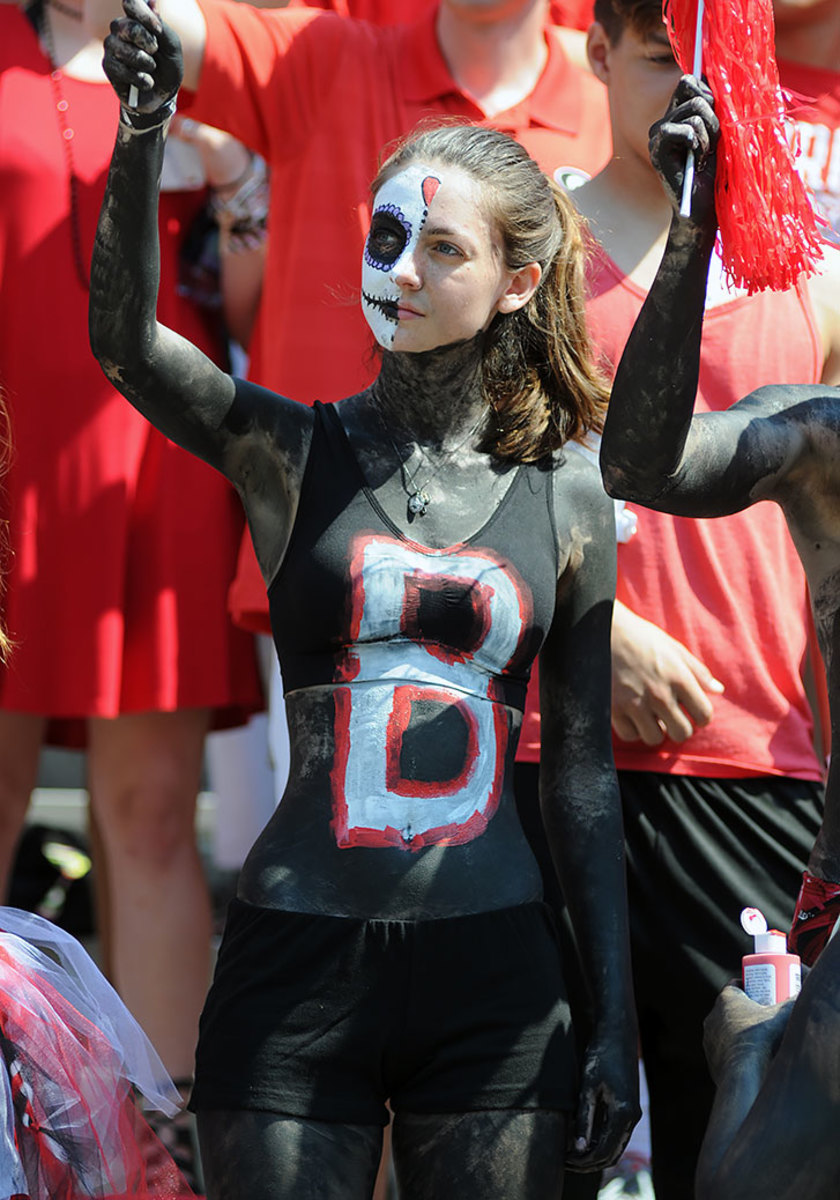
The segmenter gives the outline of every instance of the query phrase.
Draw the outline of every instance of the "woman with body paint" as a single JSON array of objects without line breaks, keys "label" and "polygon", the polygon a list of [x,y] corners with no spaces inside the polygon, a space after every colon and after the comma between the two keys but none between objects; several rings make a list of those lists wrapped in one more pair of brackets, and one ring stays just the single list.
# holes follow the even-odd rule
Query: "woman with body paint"
[{"label": "woman with body paint", "polygon": [[[383,355],[373,386],[334,405],[308,407],[225,374],[191,345],[157,322],[156,185],[166,128],[181,77],[178,42],[143,0],[127,0],[131,17],[113,24],[104,64],[123,105],[93,263],[91,342],[106,374],[159,429],[227,475],[242,497],[266,583],[287,696],[292,771],[283,800],[244,865],[202,1022],[194,1093],[209,1200],[370,1196],[391,1106],[395,1162],[402,1199],[538,1200],[561,1194],[565,1163],[592,1170],[617,1158],[637,1115],[636,1036],[629,965],[621,819],[610,745],[609,632],[615,557],[614,515],[590,462],[569,447],[600,424],[606,390],[590,364],[582,316],[582,244],[572,208],[516,142],[493,130],[456,125],[427,131],[397,149],[373,183],[374,209],[362,267],[362,304]],[[577,1063],[557,940],[541,898],[540,875],[516,816],[511,773],[530,665],[541,652],[544,820],[584,958],[593,1006],[593,1034]]]}]

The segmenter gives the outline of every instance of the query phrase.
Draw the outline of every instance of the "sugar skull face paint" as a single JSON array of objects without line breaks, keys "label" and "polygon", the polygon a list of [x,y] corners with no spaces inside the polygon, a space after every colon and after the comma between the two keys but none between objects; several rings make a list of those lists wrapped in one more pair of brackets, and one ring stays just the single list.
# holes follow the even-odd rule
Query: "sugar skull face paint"
[{"label": "sugar skull face paint", "polygon": [[392,347],[399,322],[398,307],[401,292],[394,281],[401,262],[414,252],[432,201],[441,183],[440,175],[422,164],[413,164],[386,181],[377,194],[369,233],[365,245],[362,270],[362,300],[365,317],[378,343],[388,350]]}]

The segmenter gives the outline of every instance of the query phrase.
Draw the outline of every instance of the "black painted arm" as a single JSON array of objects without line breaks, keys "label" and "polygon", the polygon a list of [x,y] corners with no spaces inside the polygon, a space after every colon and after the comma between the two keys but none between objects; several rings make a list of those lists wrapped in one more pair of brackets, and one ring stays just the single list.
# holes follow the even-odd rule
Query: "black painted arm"
[{"label": "black painted arm", "polygon": [[559,472],[558,511],[574,512],[570,560],[559,582],[556,614],[540,659],[542,738],[540,781],[541,806],[546,833],[571,916],[594,1011],[594,1027],[582,1068],[581,1084],[568,1161],[577,1167],[594,1169],[613,1161],[620,1153],[638,1117],[637,1037],[631,977],[621,807],[613,760],[610,726],[610,622],[615,583],[615,535],[613,511],[592,465],[572,454]]},{"label": "black painted arm", "polygon": [[660,268],[627,342],[615,376],[601,448],[601,465],[604,484],[610,495],[647,504],[671,489],[682,465],[697,390],[707,273],[714,237],[685,227],[685,222],[675,216]]},{"label": "black painted arm", "polygon": [[[700,517],[718,516],[737,511],[762,498],[777,498],[774,490],[807,446],[800,404],[808,389],[772,386],[757,390],[725,412],[692,415],[697,392],[708,268],[716,233],[713,192],[715,168],[713,148],[718,129],[707,87],[686,76],[678,87],[668,115],[651,129],[651,157],[675,209],[661,265],[627,342],[615,376],[601,448],[602,475],[608,494],[680,515]],[[684,156],[691,145],[699,156],[690,216],[679,213]]]},{"label": "black painted arm", "polygon": [[158,229],[158,193],[166,130],[182,74],[179,42],[148,7],[143,20],[115,22],[106,44],[105,69],[121,98],[121,117],[97,232],[91,269],[90,334],[93,351],[112,383],[165,434],[220,469],[224,469],[222,425],[234,398],[234,382],[194,346],[156,321],[160,268]]},{"label": "black painted arm", "polygon": [[233,380],[187,340],[157,321],[156,308],[159,284],[158,193],[167,121],[182,77],[179,40],[144,0],[124,0],[126,16],[114,22],[106,44],[104,68],[122,102],[121,119],[99,222],[91,269],[90,334],[93,351],[113,385],[166,436],[226,474],[236,486],[244,503],[257,556],[265,578],[271,580],[282,558],[296,509],[312,428],[311,410],[264,389]]},{"label": "black painted arm", "polygon": [[[672,204],[673,215],[662,262],[623,353],[615,377],[601,451],[601,465],[605,486],[610,494],[648,504],[668,488],[680,468],[697,390],[708,269],[717,230],[714,208],[715,144],[720,131],[709,90],[692,77],[682,78],[665,117],[651,128],[650,154]],[[688,150],[695,151],[698,159],[690,216],[680,214],[683,177]]]},{"label": "black painted arm", "polygon": [[92,349],[109,379],[157,428],[178,443],[223,471],[224,420],[234,398],[234,381],[189,342],[157,322],[156,309],[159,275],[159,257],[157,219],[157,189],[164,139],[161,129],[142,135],[125,133],[121,126],[114,153],[96,239],[91,271],[90,332]]}]

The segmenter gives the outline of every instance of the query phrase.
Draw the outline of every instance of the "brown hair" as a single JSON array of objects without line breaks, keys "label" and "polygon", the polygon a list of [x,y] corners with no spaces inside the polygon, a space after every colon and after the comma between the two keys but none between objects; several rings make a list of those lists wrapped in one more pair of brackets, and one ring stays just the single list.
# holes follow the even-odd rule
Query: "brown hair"
[{"label": "brown hair", "polygon": [[595,0],[594,9],[594,18],[604,29],[613,46],[617,45],[626,28],[630,28],[637,36],[643,38],[659,29],[664,27],[662,0]]},{"label": "brown hair", "polygon": [[543,271],[539,286],[525,307],[514,313],[496,315],[485,335],[482,371],[485,396],[493,414],[483,438],[482,448],[498,457],[519,462],[537,462],[569,440],[582,440],[589,430],[601,431],[609,388],[594,363],[585,323],[584,245],[580,218],[566,193],[547,177],[519,143],[501,132],[483,126],[447,124],[423,129],[403,141],[382,165],[371,187],[374,195],[390,176],[416,160],[461,168],[485,188],[487,214],[500,233],[505,264],[512,271],[538,261]]}]

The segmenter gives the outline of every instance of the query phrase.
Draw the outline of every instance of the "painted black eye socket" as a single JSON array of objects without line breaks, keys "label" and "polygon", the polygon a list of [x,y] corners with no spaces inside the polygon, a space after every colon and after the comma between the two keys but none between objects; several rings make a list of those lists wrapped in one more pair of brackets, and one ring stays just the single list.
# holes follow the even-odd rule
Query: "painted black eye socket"
[{"label": "painted black eye socket", "polygon": [[368,265],[376,269],[387,270],[397,261],[411,235],[411,224],[398,207],[388,204],[379,209],[373,214],[370,231],[365,246],[364,256]]}]

